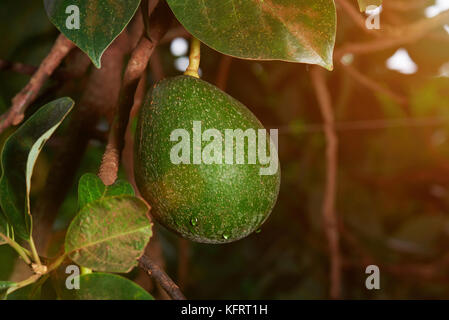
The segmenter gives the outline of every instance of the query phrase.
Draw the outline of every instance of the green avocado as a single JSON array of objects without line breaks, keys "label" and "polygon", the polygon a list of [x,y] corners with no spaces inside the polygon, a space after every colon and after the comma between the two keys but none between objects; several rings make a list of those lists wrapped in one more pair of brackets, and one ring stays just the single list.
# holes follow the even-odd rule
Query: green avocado
[{"label": "green avocado", "polygon": [[[141,194],[152,207],[152,215],[158,222],[181,236],[194,241],[206,243],[227,243],[243,238],[260,228],[271,212],[276,202],[280,184],[280,168],[276,149],[268,133],[261,134],[263,127],[256,117],[242,104],[216,87],[200,79],[184,75],[162,80],[155,84],[147,95],[139,113],[135,139],[134,167],[136,182]],[[240,128],[244,134],[248,133],[246,138],[235,138],[231,133]],[[265,174],[261,174],[261,168],[265,168]],[[259,153],[267,157],[262,158]]]}]

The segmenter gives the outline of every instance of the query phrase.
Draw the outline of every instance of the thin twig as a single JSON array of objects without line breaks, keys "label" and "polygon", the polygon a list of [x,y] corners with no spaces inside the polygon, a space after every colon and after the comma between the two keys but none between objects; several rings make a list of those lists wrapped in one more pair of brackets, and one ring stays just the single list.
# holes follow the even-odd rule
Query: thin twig
[{"label": "thin twig", "polygon": [[349,53],[356,54],[365,54],[383,50],[400,46],[417,41],[424,36],[430,31],[447,23],[449,19],[449,10],[447,10],[434,17],[422,19],[412,24],[396,29],[393,35],[393,30],[390,30],[391,35],[387,37],[383,37],[370,41],[358,43],[348,43],[337,49],[334,55],[336,60],[340,60],[342,56]]},{"label": "thin twig", "polygon": [[26,109],[36,98],[42,86],[60,64],[70,51],[76,46],[61,33],[57,39],[49,54],[47,56],[43,61],[28,83],[12,100],[12,107],[4,114],[0,117],[0,133],[10,126],[19,124],[23,120]]},{"label": "thin twig", "polygon": [[139,266],[142,268],[161,285],[164,290],[175,300],[187,300],[179,288],[167,274],[147,256],[143,255],[139,260]]},{"label": "thin twig", "polygon": [[331,264],[330,273],[330,298],[339,300],[341,292],[341,258],[339,244],[339,236],[336,209],[337,169],[338,155],[338,139],[336,133],[330,93],[327,87],[324,70],[319,67],[311,67],[311,78],[324,122],[324,128],[326,140],[326,181],[322,212],[325,231],[329,247]]},{"label": "thin twig", "polygon": [[37,67],[22,63],[18,62],[12,62],[1,59],[0,60],[0,70],[8,70],[21,74],[28,75],[32,75],[36,72],[38,68]]},{"label": "thin twig", "polygon": [[[44,252],[49,241],[50,231],[60,206],[70,189],[74,178],[88,146],[89,140],[93,137],[95,129],[100,118],[113,114],[118,102],[118,95],[120,88],[125,54],[129,53],[127,33],[122,33],[103,54],[101,69],[94,68],[90,74],[81,98],[73,112],[64,139],[63,146],[57,151],[47,179],[46,185],[33,210],[34,227],[33,233],[38,251]],[[89,60],[85,54],[80,52],[82,59]],[[85,62],[76,64],[84,69]]]},{"label": "thin twig", "polygon": [[350,65],[346,65],[342,63],[342,65],[345,71],[359,83],[369,89],[389,96],[397,103],[403,105],[407,103],[407,99],[405,97],[394,92],[366,76]]},{"label": "thin twig", "polygon": [[189,64],[184,74],[185,75],[193,76],[194,77],[199,78],[199,74],[200,56],[201,58],[200,51],[201,43],[197,38],[193,37],[192,37],[190,45]]},{"label": "thin twig", "polygon": [[216,86],[222,90],[225,91],[227,86],[227,82],[229,77],[229,73],[232,60],[232,57],[227,55],[223,55],[220,60],[220,61],[216,77]]},{"label": "thin twig", "polygon": [[177,275],[179,286],[184,290],[188,284],[189,262],[190,243],[189,240],[183,238],[179,238],[178,243],[178,271]]},{"label": "thin twig", "polygon": [[134,98],[134,104],[131,110],[130,115],[130,120],[126,131],[125,138],[125,143],[124,148],[122,154],[122,163],[128,180],[132,185],[137,195],[139,195],[139,191],[135,182],[134,169],[134,142],[131,125],[132,121],[138,112],[145,96],[146,81],[147,77],[146,73],[143,73],[138,85]]},{"label": "thin twig", "polygon": [[114,183],[117,178],[120,156],[124,146],[124,138],[129,119],[130,112],[133,105],[134,96],[138,85],[139,80],[147,67],[149,60],[155,47],[167,30],[171,22],[171,13],[165,1],[160,1],[158,5],[153,12],[150,19],[151,29],[151,42],[147,37],[143,36],[133,52],[126,68],[125,73],[120,91],[120,100],[118,110],[113,123],[109,134],[108,143],[100,166],[98,175],[105,185],[110,185]]},{"label": "thin twig", "polygon": [[[20,74],[32,76],[38,69],[39,68],[32,65],[31,65],[19,62],[13,62],[2,59],[0,59],[0,70],[5,71],[9,71],[14,72]],[[70,78],[70,76],[68,72],[62,71],[58,69],[59,70],[55,70],[51,77],[52,78],[59,80],[66,80]]]},{"label": "thin twig", "polygon": [[348,2],[348,0],[336,0],[337,3],[346,13],[360,29],[366,33],[372,35],[376,36],[380,36],[383,34],[377,30],[369,29],[367,28],[365,23],[366,19],[355,7]]},{"label": "thin twig", "polygon": [[150,67],[152,75],[153,81],[157,82],[161,80],[165,77],[165,75],[161,58],[159,52],[157,48],[155,48],[151,57],[150,62]]},{"label": "thin twig", "polygon": [[149,5],[148,1],[150,0],[143,0],[140,7],[143,21],[144,27],[144,36],[146,36],[150,41],[151,39],[150,27],[149,18]]}]

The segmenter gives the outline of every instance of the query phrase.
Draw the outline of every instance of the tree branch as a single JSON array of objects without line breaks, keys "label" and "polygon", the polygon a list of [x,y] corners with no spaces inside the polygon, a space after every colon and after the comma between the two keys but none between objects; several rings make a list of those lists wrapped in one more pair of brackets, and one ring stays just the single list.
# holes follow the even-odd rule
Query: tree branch
[{"label": "tree branch", "polygon": [[67,39],[64,35],[60,34],[50,52],[41,64],[28,83],[12,100],[12,106],[7,112],[0,117],[0,133],[10,126],[19,124],[23,120],[26,109],[36,98],[42,86],[60,64],[67,55],[75,46],[71,41]]},{"label": "tree branch", "polygon": [[323,207],[322,210],[324,226],[329,248],[331,261],[330,276],[330,295],[332,299],[339,299],[341,292],[341,258],[339,244],[339,237],[337,216],[335,207],[337,182],[338,140],[336,133],[330,93],[326,85],[324,70],[316,66],[312,66],[310,74],[322,116],[324,120],[324,128],[326,140],[326,181]]},{"label": "tree branch", "polygon": [[336,0],[337,3],[346,13],[360,29],[366,33],[372,35],[377,36],[381,36],[383,32],[380,32],[377,30],[368,29],[365,24],[366,18],[352,5],[347,1],[349,0]]},{"label": "tree branch", "polygon": [[224,91],[226,90],[227,83],[229,75],[229,72],[232,60],[232,57],[227,55],[223,55],[220,60],[220,61],[216,77],[216,86],[219,88]]},{"label": "tree branch", "polygon": [[364,54],[396,47],[417,41],[424,36],[430,31],[445,24],[449,21],[449,9],[432,18],[426,18],[404,27],[398,29],[394,31],[390,30],[391,35],[366,42],[356,43],[349,43],[344,45],[336,50],[334,55],[336,60],[340,60],[342,56],[349,53],[356,54]]},{"label": "tree branch", "polygon": [[175,300],[187,300],[179,288],[167,274],[147,256],[143,255],[139,260],[139,266],[142,268],[161,285],[164,290]]},{"label": "tree branch", "polygon": [[[54,220],[63,201],[71,186],[88,144],[94,133],[97,124],[100,118],[112,113],[118,102],[118,94],[121,82],[124,57],[128,50],[128,41],[126,33],[122,33],[105,52],[102,58],[102,69],[93,69],[89,77],[82,96],[72,114],[63,145],[56,154],[44,189],[34,208],[33,213],[35,220],[33,233],[38,249],[44,252],[48,243],[50,233]],[[83,58],[88,60],[86,55],[82,54]]]},{"label": "tree branch", "polygon": [[366,76],[360,72],[351,65],[346,65],[341,63],[345,71],[354,79],[359,83],[369,89],[389,96],[397,103],[403,105],[407,103],[407,99],[403,96],[396,93],[392,91],[388,88],[383,86],[375,81]]},{"label": "tree branch", "polygon": [[146,36],[142,36],[137,46],[133,52],[126,68],[122,86],[120,90],[120,100],[118,110],[109,133],[108,143],[104,154],[98,175],[105,185],[110,185],[114,183],[117,177],[119,165],[120,156],[124,146],[124,137],[129,120],[129,115],[133,104],[134,96],[139,81],[148,64],[150,58],[155,47],[168,28],[171,22],[171,12],[165,1],[161,1],[155,9],[150,18],[151,36],[151,41]]},{"label": "tree branch", "polygon": [[12,62],[1,59],[0,60],[0,70],[8,70],[21,74],[28,75],[32,75],[36,72],[38,68],[37,67],[18,62]]}]

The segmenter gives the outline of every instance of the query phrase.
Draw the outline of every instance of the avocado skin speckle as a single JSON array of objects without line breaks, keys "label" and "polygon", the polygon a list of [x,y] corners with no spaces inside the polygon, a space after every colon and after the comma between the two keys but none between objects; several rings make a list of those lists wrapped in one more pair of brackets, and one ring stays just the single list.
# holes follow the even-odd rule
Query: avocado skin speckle
[{"label": "avocado skin speckle", "polygon": [[[263,129],[262,123],[242,104],[216,87],[200,79],[184,75],[162,80],[153,86],[147,95],[139,113],[135,141],[134,167],[136,182],[141,194],[151,205],[153,217],[164,226],[185,238],[202,243],[227,243],[241,239],[260,228],[271,212],[276,202],[280,184],[280,168],[275,175],[259,175],[260,164],[246,164],[247,144],[245,142],[245,164],[225,164],[223,159],[223,164],[173,164],[170,159],[170,150],[177,142],[170,141],[170,133],[175,129],[182,128],[187,130],[193,143],[192,121],[202,121],[202,131],[212,128],[218,129],[223,135],[225,129]],[[202,142],[202,149],[210,142]]]}]

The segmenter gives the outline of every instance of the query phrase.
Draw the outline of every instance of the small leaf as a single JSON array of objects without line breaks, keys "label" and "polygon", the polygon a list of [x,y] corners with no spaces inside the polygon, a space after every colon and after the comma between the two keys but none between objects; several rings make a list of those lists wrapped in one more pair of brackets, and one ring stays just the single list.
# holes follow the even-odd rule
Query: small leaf
[{"label": "small leaf", "polygon": [[372,6],[377,6],[375,7],[382,5],[382,0],[358,0],[359,7],[361,12],[365,12],[367,8],[367,7]]},{"label": "small leaf", "polygon": [[126,181],[122,180],[117,180],[114,184],[109,186],[105,186],[101,180],[97,175],[91,173],[87,173],[82,176],[79,181],[78,190],[78,199],[79,209],[83,208],[87,204],[97,200],[101,200],[106,197],[111,196],[128,195],[135,196],[134,190],[131,184]]},{"label": "small leaf", "polygon": [[15,131],[8,139],[5,143],[1,156],[1,166],[3,174],[0,179],[0,204],[4,214],[8,222],[14,229],[16,235],[26,240],[30,239],[31,229],[31,221],[29,197],[31,178],[34,165],[41,150],[45,143],[58,127],[73,107],[74,103],[72,99],[66,97],[51,102],[43,106]]},{"label": "small leaf", "polygon": [[147,214],[149,209],[145,202],[135,197],[127,195],[107,197],[91,202],[82,208],[71,224],[67,232],[65,244],[65,250],[73,261],[84,267],[100,271],[113,272],[128,272],[137,265],[137,260],[143,253],[144,249],[152,234],[152,225]]},{"label": "small leaf", "polygon": [[17,286],[17,283],[9,281],[0,281],[0,300],[3,300],[7,298],[8,292],[9,289],[14,287]]},{"label": "small leaf", "polygon": [[62,298],[66,300],[155,300],[149,293],[132,281],[126,278],[117,275],[105,273],[99,273],[94,273],[79,276],[80,290],[70,290],[64,289],[62,293]]},{"label": "small leaf", "polygon": [[336,33],[336,12],[334,0],[304,0],[300,1],[286,0],[232,0],[228,1],[216,0],[166,0],[177,18],[188,31],[207,45],[222,53],[241,58],[261,60],[280,60],[313,64],[317,64],[332,70],[332,56]]},{"label": "small leaf", "polygon": [[[50,20],[62,33],[90,57],[92,61],[97,68],[101,68],[101,59],[102,55],[107,48],[113,41],[124,29],[134,15],[140,4],[140,0],[95,0],[83,1],[63,0],[44,0],[45,9]],[[74,23],[78,17],[79,12],[79,26]]]}]

